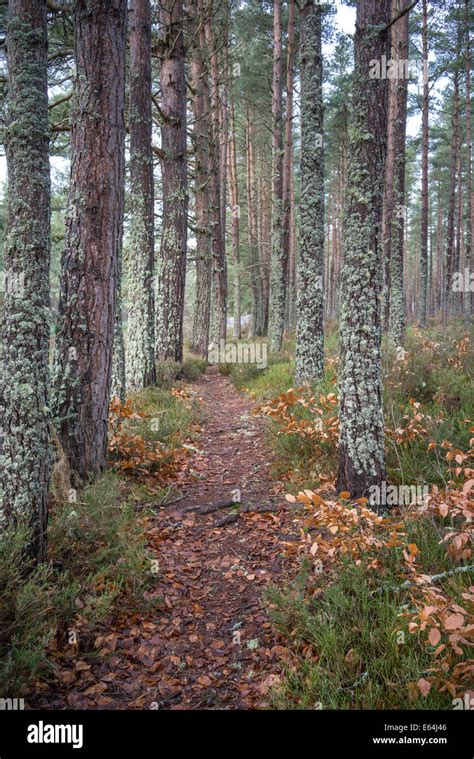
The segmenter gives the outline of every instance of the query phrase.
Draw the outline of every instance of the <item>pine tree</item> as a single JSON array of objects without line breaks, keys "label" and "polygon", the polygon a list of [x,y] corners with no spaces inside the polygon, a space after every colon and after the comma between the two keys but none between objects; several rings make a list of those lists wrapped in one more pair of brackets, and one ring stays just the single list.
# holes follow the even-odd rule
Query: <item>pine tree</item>
[{"label": "pine tree", "polygon": [[350,129],[348,179],[346,209],[347,218],[344,233],[344,263],[342,275],[340,343],[340,436],[338,489],[350,492],[355,498],[367,495],[369,487],[385,480],[384,424],[382,398],[381,353],[381,276],[382,270],[380,228],[382,216],[383,180],[386,151],[388,80],[381,77],[371,78],[371,61],[381,61],[384,54],[389,59],[389,44],[390,0],[359,0],[357,6],[352,123]]},{"label": "pine tree", "polygon": [[2,329],[2,374],[0,386],[0,478],[1,494],[0,527],[4,517],[7,525],[16,526],[21,523],[28,529],[27,553],[38,561],[45,557],[48,493],[50,476],[49,385],[49,340],[50,193],[48,103],[47,80],[47,8],[44,0],[10,0],[8,11],[7,46],[9,79],[8,86],[8,114],[5,138],[9,186],[7,225],[4,249],[4,268],[6,279]]},{"label": "pine tree", "polygon": [[192,0],[189,5],[190,23],[190,38],[192,42],[191,69],[192,91],[192,108],[194,120],[192,139],[195,159],[194,188],[196,239],[196,292],[194,312],[191,351],[197,355],[207,359],[209,342],[211,303],[212,275],[211,243],[209,211],[209,158],[210,108],[208,79],[205,66],[204,53],[206,47],[204,26],[202,22],[204,0]]},{"label": "pine tree", "polygon": [[321,6],[309,0],[301,8],[301,43],[300,55],[301,77],[301,188],[300,212],[301,216],[300,243],[300,258],[298,264],[298,286],[296,352],[296,383],[310,382],[322,378],[324,373],[323,283],[324,229],[324,176],[323,131],[322,68],[321,43]]},{"label": "pine tree", "polygon": [[67,217],[65,249],[62,258],[58,332],[56,344],[54,400],[60,439],[73,475],[73,482],[84,480],[102,469],[106,464],[107,431],[112,369],[112,351],[115,327],[120,241],[123,218],[125,120],[124,115],[126,27],[127,0],[77,0],[74,6],[76,80],[71,127],[72,165]]},{"label": "pine tree", "polygon": [[161,102],[162,176],[163,214],[156,309],[156,353],[158,361],[171,360],[181,363],[183,359],[183,325],[187,246],[188,193],[187,176],[187,135],[184,24],[183,2],[175,0],[160,0],[160,15],[163,32],[159,47],[160,63]]},{"label": "pine tree", "polygon": [[127,386],[134,389],[140,389],[154,383],[156,378],[155,359],[154,289],[153,284],[154,262],[154,191],[152,137],[152,111],[151,30],[151,13],[150,0],[132,0],[130,11],[130,64],[129,87],[130,106],[129,112],[130,150],[130,242],[128,258],[128,335],[126,365]]},{"label": "pine tree", "polygon": [[277,352],[281,349],[284,327],[286,296],[286,271],[282,241],[283,199],[283,134],[282,111],[282,37],[281,0],[274,0],[274,43],[272,109],[273,125],[272,160],[272,244],[269,304],[269,334],[270,348],[271,352]]}]

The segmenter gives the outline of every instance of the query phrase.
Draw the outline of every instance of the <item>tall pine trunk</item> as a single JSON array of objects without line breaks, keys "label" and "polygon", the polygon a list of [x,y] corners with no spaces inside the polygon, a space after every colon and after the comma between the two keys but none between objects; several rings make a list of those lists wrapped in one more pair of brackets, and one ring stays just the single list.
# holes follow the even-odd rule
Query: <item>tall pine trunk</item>
[{"label": "tall pine trunk", "polygon": [[388,81],[382,78],[371,78],[371,61],[382,61],[382,55],[389,57],[389,34],[386,28],[390,20],[390,0],[359,0],[357,7],[353,96],[353,121],[349,139],[349,157],[341,299],[340,355],[340,436],[338,489],[350,492],[353,498],[366,496],[371,485],[379,485],[385,478],[384,426],[382,397],[381,342],[381,310],[382,256],[381,234],[383,180],[386,152]]},{"label": "tall pine trunk", "polygon": [[26,553],[38,560],[45,558],[48,494],[50,475],[50,439],[48,407],[49,369],[49,336],[50,190],[47,71],[47,9],[44,0],[9,0],[7,38],[8,70],[9,74],[7,127],[5,137],[9,184],[7,226],[4,250],[4,269],[7,276],[1,335],[2,340],[0,399],[0,484],[1,488],[0,527],[22,525],[28,530]]},{"label": "tall pine trunk", "polygon": [[[394,168],[394,203],[392,225],[392,240],[390,260],[389,321],[389,334],[395,345],[400,345],[403,341],[406,323],[405,317],[404,274],[404,248],[406,208],[405,203],[405,168],[408,80],[404,67],[400,64],[398,68],[399,74],[395,82],[395,103],[394,148],[395,155]],[[409,13],[405,13],[391,28],[393,42],[392,46],[396,59],[400,63],[408,60],[408,47]],[[404,0],[393,0],[393,17],[397,17],[405,6]]]},{"label": "tall pine trunk", "polygon": [[[465,179],[467,207],[466,216],[465,266],[470,272],[472,269],[472,243],[474,207],[473,185],[472,178],[472,141],[471,118],[471,65],[472,61],[470,31],[470,0],[465,0],[466,62],[466,145],[467,149],[466,164],[466,181]],[[464,295],[464,314],[467,319],[474,313],[474,294],[468,290]]]},{"label": "tall pine trunk", "polygon": [[[429,217],[429,188],[428,179],[429,157],[429,87],[427,71],[424,71],[423,84],[422,119],[422,172],[421,179],[422,183],[421,200],[421,238],[420,261],[420,281],[419,322],[422,327],[426,326],[428,295],[428,239]],[[427,0],[422,0],[422,58],[424,66],[428,66],[428,37],[427,14]]]},{"label": "tall pine trunk", "polygon": [[183,327],[187,245],[188,194],[187,179],[187,138],[184,23],[183,0],[161,0],[161,18],[163,37],[160,47],[161,66],[160,71],[162,124],[161,133],[163,157],[162,164],[163,217],[156,308],[156,353],[158,361],[171,360],[181,363],[183,359]]},{"label": "tall pine trunk", "polygon": [[231,95],[229,114],[230,120],[230,136],[228,145],[229,155],[228,161],[230,193],[232,226],[232,244],[234,275],[234,328],[233,332],[236,339],[241,339],[241,290],[240,267],[240,230],[239,226],[240,212],[237,171],[235,109],[233,98]]},{"label": "tall pine trunk", "polygon": [[71,127],[72,166],[66,226],[66,238],[61,269],[61,286],[54,386],[55,392],[54,404],[61,442],[73,474],[73,481],[81,481],[103,469],[106,461],[108,413],[110,396],[120,241],[123,220],[125,120],[124,114],[126,28],[127,0],[77,0],[74,6],[76,81]]},{"label": "tall pine trunk", "polygon": [[152,134],[152,98],[151,43],[151,13],[150,0],[132,0],[130,11],[130,65],[129,84],[130,92],[129,121],[130,143],[130,190],[131,198],[130,243],[128,265],[128,332],[126,366],[127,386],[133,389],[141,389],[154,383],[156,379],[155,359],[154,290],[154,196]]},{"label": "tall pine trunk", "polygon": [[191,101],[194,121],[192,138],[195,160],[194,190],[196,235],[196,293],[193,322],[191,351],[197,355],[207,359],[209,342],[212,280],[212,261],[209,210],[209,145],[210,111],[208,80],[204,64],[205,36],[204,28],[200,20],[203,13],[203,0],[192,0],[189,6],[191,20],[190,28],[193,45],[191,63],[192,97]]},{"label": "tall pine trunk", "polygon": [[285,119],[285,136],[283,166],[283,185],[282,250],[283,270],[285,278],[285,315],[283,328],[289,330],[290,294],[290,270],[291,220],[292,211],[291,198],[293,163],[293,113],[294,65],[295,7],[295,0],[290,0],[289,5],[288,33],[287,38],[286,112]]},{"label": "tall pine trunk", "polygon": [[324,376],[324,329],[323,325],[324,311],[323,283],[324,261],[324,159],[322,139],[323,133],[322,67],[321,46],[321,6],[309,0],[301,8],[301,47],[300,56],[301,78],[301,189],[300,211],[301,215],[300,244],[300,255],[298,265],[298,285],[296,351],[296,383],[311,382]]},{"label": "tall pine trunk", "polygon": [[444,324],[447,321],[452,300],[451,293],[453,270],[455,235],[455,215],[456,193],[456,173],[458,157],[459,143],[459,74],[456,69],[454,76],[454,89],[452,109],[452,130],[450,160],[449,187],[449,199],[446,232],[446,246],[444,280],[443,315]]},{"label": "tall pine trunk", "polygon": [[281,349],[285,317],[286,291],[286,271],[282,241],[283,199],[283,148],[282,95],[282,37],[281,0],[273,0],[273,29],[274,39],[272,109],[273,128],[272,151],[272,242],[269,305],[269,334],[270,348],[271,352],[277,352]]},{"label": "tall pine trunk", "polygon": [[211,108],[209,152],[210,165],[209,176],[210,203],[211,240],[213,267],[213,296],[211,312],[211,341],[216,344],[221,340],[226,340],[227,316],[227,266],[223,223],[222,216],[222,184],[221,141],[223,137],[219,91],[219,73],[218,48],[213,29],[213,14],[216,9],[214,0],[209,0],[208,10],[209,14],[205,26],[205,34],[210,72],[210,102]]}]

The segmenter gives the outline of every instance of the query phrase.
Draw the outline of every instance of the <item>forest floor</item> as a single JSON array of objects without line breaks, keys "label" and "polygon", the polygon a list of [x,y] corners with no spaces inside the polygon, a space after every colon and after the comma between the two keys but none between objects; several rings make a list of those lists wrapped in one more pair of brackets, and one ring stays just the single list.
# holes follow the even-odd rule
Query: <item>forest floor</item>
[{"label": "forest floor", "polygon": [[57,660],[53,677],[35,683],[40,689],[30,705],[36,708],[183,709],[254,709],[269,706],[269,689],[279,680],[286,650],[268,618],[267,586],[282,583],[298,572],[297,558],[285,555],[285,546],[296,541],[295,506],[285,501],[283,483],[271,479],[272,460],[265,441],[265,420],[253,413],[255,402],[237,392],[230,380],[210,369],[192,387],[202,406],[203,418],[201,434],[187,461],[185,479],[168,499],[171,505],[155,508],[146,520],[149,557],[156,557],[156,581],[147,596],[158,601],[159,610],[150,614],[124,609],[112,624],[102,625],[95,635],[91,654],[82,655],[72,647]]}]

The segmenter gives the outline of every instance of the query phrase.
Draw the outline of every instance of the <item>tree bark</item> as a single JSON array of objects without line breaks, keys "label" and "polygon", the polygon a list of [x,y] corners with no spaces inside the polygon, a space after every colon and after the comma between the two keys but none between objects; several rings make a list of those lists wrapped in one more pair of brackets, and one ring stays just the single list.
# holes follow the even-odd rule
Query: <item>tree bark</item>
[{"label": "tree bark", "polygon": [[132,0],[130,11],[130,63],[129,86],[130,95],[129,120],[130,144],[130,191],[131,197],[130,244],[128,262],[128,332],[126,366],[127,386],[136,391],[156,382],[155,353],[154,254],[154,192],[152,134],[151,14],[150,0]]},{"label": "tree bark", "polygon": [[160,72],[162,122],[161,126],[163,215],[156,309],[156,355],[158,361],[173,360],[182,364],[183,356],[183,325],[187,248],[188,192],[187,179],[187,127],[184,32],[184,13],[182,0],[160,0],[160,15],[163,32],[163,38],[159,52],[161,65]]},{"label": "tree bark", "polygon": [[231,209],[232,225],[232,243],[234,274],[234,337],[241,340],[241,292],[240,269],[240,233],[239,224],[240,214],[236,152],[236,143],[235,108],[233,100],[231,96],[229,113],[230,119],[230,138],[228,143],[229,151],[229,157],[228,161]]},{"label": "tree bark", "polygon": [[[395,152],[394,171],[394,202],[392,226],[392,242],[390,260],[390,285],[389,334],[395,345],[399,345],[403,342],[406,324],[405,313],[404,268],[404,248],[406,207],[405,206],[405,167],[408,79],[404,70],[401,72],[402,67],[398,66],[399,73],[396,81],[395,106],[394,145]],[[393,42],[392,46],[397,62],[408,60],[408,53],[409,13],[405,13],[391,28]],[[405,6],[405,0],[393,0],[393,18],[397,17]]]},{"label": "tree bark", "polygon": [[0,527],[23,525],[27,531],[25,553],[36,560],[45,559],[48,493],[50,477],[49,382],[49,344],[50,187],[47,70],[47,6],[42,0],[10,0],[8,11],[7,38],[8,72],[8,111],[5,138],[9,182],[7,224],[4,253],[5,292],[1,335],[2,339],[0,398]]},{"label": "tree bark", "polygon": [[344,263],[342,275],[340,344],[340,437],[338,491],[348,490],[354,498],[368,495],[371,486],[380,484],[385,478],[384,424],[382,398],[381,341],[381,281],[382,257],[380,228],[382,217],[383,181],[386,153],[388,83],[386,79],[370,77],[371,61],[380,61],[389,54],[389,36],[385,28],[390,20],[390,0],[359,0],[357,5],[352,127],[350,131],[348,178],[344,240]]},{"label": "tree bark", "polygon": [[[429,217],[429,187],[428,180],[429,158],[429,93],[428,78],[425,74],[423,78],[422,125],[422,172],[421,179],[422,183],[421,200],[421,238],[420,261],[420,293],[419,322],[421,327],[425,327],[427,318],[428,286],[428,239]],[[428,55],[427,5],[427,0],[423,0],[422,5],[422,60],[427,67]]]},{"label": "tree bark", "polygon": [[323,288],[324,270],[324,167],[321,33],[321,6],[309,0],[301,8],[301,48],[300,57],[301,79],[301,211],[300,254],[298,265],[298,286],[295,381],[299,384],[312,382],[321,379],[324,375],[324,292]]},{"label": "tree bark", "polygon": [[106,460],[108,414],[110,395],[120,236],[123,218],[125,121],[124,110],[126,27],[127,0],[77,0],[74,7],[76,78],[71,130],[72,167],[66,227],[65,249],[62,259],[61,284],[54,387],[54,408],[58,422],[60,439],[73,474],[73,481],[80,482],[104,469]]},{"label": "tree bark", "polygon": [[282,113],[282,39],[281,0],[273,0],[273,23],[274,45],[273,68],[272,115],[273,123],[272,154],[272,245],[269,302],[269,334],[270,348],[271,352],[277,352],[281,349],[284,327],[286,296],[286,268],[284,262],[282,239],[283,197],[283,146]]},{"label": "tree bark", "polygon": [[459,144],[459,75],[456,69],[454,76],[454,89],[452,111],[452,130],[450,164],[449,187],[449,199],[446,232],[446,247],[444,281],[443,314],[443,322],[446,323],[449,315],[449,311],[451,303],[451,292],[453,269],[455,234],[455,214],[456,192],[456,174]]},{"label": "tree bark", "polygon": [[191,351],[197,355],[207,359],[210,330],[211,298],[212,282],[212,261],[209,208],[210,204],[209,189],[209,136],[211,127],[210,122],[210,105],[207,73],[205,69],[203,56],[206,45],[204,27],[200,20],[203,14],[203,0],[193,0],[189,5],[191,37],[194,41],[191,63],[192,93],[192,105],[194,124],[192,137],[195,157],[195,181],[194,185],[196,234],[196,290]]},{"label": "tree bark", "polygon": [[210,202],[211,242],[213,262],[213,300],[211,314],[211,342],[216,343],[220,340],[226,340],[227,320],[227,266],[224,233],[222,222],[221,204],[222,190],[221,161],[221,153],[220,142],[222,138],[220,115],[219,82],[219,70],[217,49],[212,22],[212,16],[214,9],[214,0],[209,0],[209,13],[205,27],[206,41],[210,67],[211,97],[211,130],[209,151],[210,159],[210,172],[209,176],[210,190]]},{"label": "tree bark", "polygon": [[294,63],[295,10],[295,0],[289,0],[288,33],[287,38],[286,106],[285,125],[285,137],[283,163],[282,247],[282,256],[285,281],[285,311],[283,329],[289,329],[290,295],[290,257],[291,235],[291,193],[292,181],[293,117]]},{"label": "tree bark", "polygon": [[[465,19],[466,41],[466,141],[467,151],[466,162],[467,162],[465,183],[466,187],[467,208],[466,219],[465,264],[466,268],[470,271],[472,270],[472,234],[474,219],[474,203],[472,173],[472,141],[471,118],[471,63],[472,59],[471,52],[470,27],[470,0],[465,0]],[[467,319],[474,313],[474,294],[468,290],[464,295],[464,314]]]}]

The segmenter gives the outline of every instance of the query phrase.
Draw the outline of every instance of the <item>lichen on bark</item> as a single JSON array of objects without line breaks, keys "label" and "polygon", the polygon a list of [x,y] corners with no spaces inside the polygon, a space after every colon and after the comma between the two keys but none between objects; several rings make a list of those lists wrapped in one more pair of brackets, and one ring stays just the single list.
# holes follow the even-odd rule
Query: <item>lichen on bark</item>
[{"label": "lichen on bark", "polygon": [[1,333],[2,338],[0,392],[0,526],[17,526],[20,522],[28,528],[27,553],[37,559],[44,559],[46,543],[47,507],[51,458],[49,422],[49,349],[50,327],[49,309],[50,207],[49,128],[48,124],[46,3],[38,0],[9,0],[7,43],[9,80],[8,114],[5,139],[9,181],[7,227],[4,249],[4,267],[14,281],[22,282],[22,287],[5,293]]},{"label": "lichen on bark", "polygon": [[298,283],[295,378],[297,383],[308,383],[322,378],[324,374],[323,277],[324,235],[324,178],[323,129],[322,68],[321,45],[321,6],[309,0],[301,8],[301,41],[300,56],[301,78],[301,151],[300,252],[298,264]]},{"label": "lichen on bark", "polygon": [[388,80],[370,79],[370,60],[379,60],[389,53],[387,26],[390,18],[390,0],[360,0],[357,10],[352,122],[349,131],[349,158],[344,237],[344,260],[341,291],[340,360],[339,392],[340,396],[340,459],[338,485],[339,490],[348,490],[354,498],[366,495],[369,487],[385,479],[384,425],[383,414],[381,360],[381,300],[382,278],[381,239],[380,231],[382,216],[383,182],[386,151]]}]

